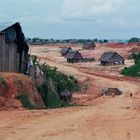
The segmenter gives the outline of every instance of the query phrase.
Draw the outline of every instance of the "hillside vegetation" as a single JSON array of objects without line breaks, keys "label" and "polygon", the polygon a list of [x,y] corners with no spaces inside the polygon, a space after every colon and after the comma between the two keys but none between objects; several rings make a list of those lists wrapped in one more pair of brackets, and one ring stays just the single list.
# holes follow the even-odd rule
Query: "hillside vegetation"
[{"label": "hillside vegetation", "polygon": [[44,64],[40,66],[44,74],[45,78],[45,80],[42,85],[38,87],[38,89],[41,95],[46,106],[50,108],[64,107],[69,105],[68,103],[72,96],[72,93],[75,91],[79,90],[79,86],[76,79],[73,76],[64,74],[58,71],[56,67],[51,67],[48,65]]},{"label": "hillside vegetation", "polygon": [[136,54],[133,53],[131,56],[132,59],[134,59],[135,63],[136,64],[128,68],[126,67],[122,70],[122,74],[123,74],[127,76],[138,77],[140,77],[140,53]]},{"label": "hillside vegetation", "polygon": [[140,77],[140,62],[138,63],[137,63],[134,65],[128,68],[124,68],[122,71],[122,75],[123,74],[127,76],[138,77]]}]

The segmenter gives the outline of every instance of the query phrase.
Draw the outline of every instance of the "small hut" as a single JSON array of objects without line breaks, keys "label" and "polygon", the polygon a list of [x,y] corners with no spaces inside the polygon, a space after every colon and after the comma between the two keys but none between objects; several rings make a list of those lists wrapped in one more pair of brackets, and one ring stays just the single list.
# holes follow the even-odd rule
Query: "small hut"
[{"label": "small hut", "polygon": [[13,24],[12,25],[7,23],[1,24],[0,25],[0,72],[16,72],[25,73],[27,69],[28,57],[28,50],[29,48],[26,42],[25,43],[25,38],[21,27],[19,23],[18,22]]},{"label": "small hut", "polygon": [[100,59],[101,65],[117,65],[124,64],[125,59],[116,52],[107,52],[103,53]]},{"label": "small hut", "polygon": [[60,52],[62,56],[64,56],[70,51],[72,51],[72,48],[70,47],[64,47],[62,48],[61,48]]},{"label": "small hut", "polygon": [[96,46],[94,42],[87,42],[89,43],[84,43],[83,47],[82,48],[86,50],[94,50]]},{"label": "small hut", "polygon": [[66,54],[66,56],[67,62],[71,63],[75,63],[80,62],[84,59],[83,58],[79,51],[68,51],[70,52]]}]

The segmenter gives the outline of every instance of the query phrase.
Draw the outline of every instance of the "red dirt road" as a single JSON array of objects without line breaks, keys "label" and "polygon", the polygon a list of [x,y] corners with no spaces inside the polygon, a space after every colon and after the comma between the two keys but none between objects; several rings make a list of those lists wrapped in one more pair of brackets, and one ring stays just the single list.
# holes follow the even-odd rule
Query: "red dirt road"
[{"label": "red dirt road", "polygon": [[20,111],[2,112],[0,115],[0,136],[1,140],[69,140],[73,139],[78,140],[140,140],[140,113],[132,108],[133,106],[133,100],[129,97],[123,96],[112,98],[103,98],[107,101],[99,105],[86,107],[76,107],[63,109],[38,111]]},{"label": "red dirt road", "polygon": [[[93,72],[83,68],[78,67],[74,65],[68,64],[60,60],[63,59],[58,54],[57,50],[52,50],[54,51],[46,50],[50,52],[48,54],[44,54],[46,59],[43,61],[52,66],[56,66],[61,71],[76,76],[80,81],[84,81],[92,83],[90,89],[95,88],[96,86],[102,89],[106,88],[111,87],[119,88],[124,94],[121,96],[113,98],[107,97],[103,98],[103,97],[98,98],[91,106],[83,106],[66,108],[50,110],[30,111],[6,111],[8,112],[0,111],[0,140],[73,140],[135,140],[140,140],[140,111],[137,109],[140,109],[140,84],[139,80],[135,80],[129,79],[122,77],[120,78],[118,74],[111,78],[109,71],[108,73],[99,74],[94,68]],[[128,96],[130,92],[134,93],[134,97],[132,99]],[[90,95],[95,94],[93,89],[90,94]],[[87,94],[82,94],[85,96],[90,96]],[[39,56],[42,56],[41,52]]]}]

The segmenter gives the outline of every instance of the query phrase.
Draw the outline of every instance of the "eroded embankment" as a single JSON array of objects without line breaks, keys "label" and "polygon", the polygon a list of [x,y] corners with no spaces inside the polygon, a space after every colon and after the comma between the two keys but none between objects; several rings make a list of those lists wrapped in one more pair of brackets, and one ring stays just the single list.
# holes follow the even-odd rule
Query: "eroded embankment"
[{"label": "eroded embankment", "polygon": [[29,77],[22,74],[12,73],[0,73],[0,109],[2,110],[16,109],[23,108],[23,105],[19,99],[22,98],[23,98],[23,101],[27,97],[31,105],[35,108],[43,108],[44,106],[41,96],[39,95],[35,85],[34,83]]}]

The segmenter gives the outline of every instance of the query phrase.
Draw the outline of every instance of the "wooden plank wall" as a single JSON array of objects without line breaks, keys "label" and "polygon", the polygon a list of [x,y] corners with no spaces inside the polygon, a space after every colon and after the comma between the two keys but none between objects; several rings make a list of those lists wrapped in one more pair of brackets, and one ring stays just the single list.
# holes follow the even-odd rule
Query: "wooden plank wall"
[{"label": "wooden plank wall", "polygon": [[19,61],[17,52],[17,48],[16,44],[12,43],[6,43],[5,40],[4,35],[0,34],[0,72],[19,72],[19,64],[18,66],[19,62],[18,64]]}]

